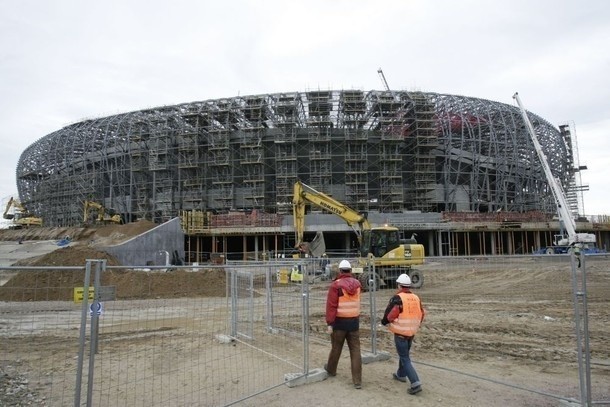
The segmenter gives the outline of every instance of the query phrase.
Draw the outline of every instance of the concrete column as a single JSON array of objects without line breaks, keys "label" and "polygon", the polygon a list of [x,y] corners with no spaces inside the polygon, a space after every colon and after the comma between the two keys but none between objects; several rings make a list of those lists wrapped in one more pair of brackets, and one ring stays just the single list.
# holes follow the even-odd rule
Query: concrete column
[{"label": "concrete column", "polygon": [[443,251],[442,240],[442,234],[445,232],[441,231],[436,231],[437,244],[438,250],[438,256],[442,256],[444,255]]},{"label": "concrete column", "polygon": [[434,240],[435,234],[438,235],[438,232],[436,231],[435,230],[434,234],[428,234],[428,243],[427,241],[428,249],[428,253],[426,253],[426,256],[434,256],[436,251],[435,248],[434,244]]},{"label": "concrete column", "polygon": [[345,234],[345,247],[348,249],[346,250],[350,250],[352,249],[351,244],[350,233],[346,233],[348,234]]},{"label": "concrete column", "polygon": [[242,258],[244,261],[247,260],[247,236],[243,235],[242,238],[242,248],[243,246],[242,253]]}]

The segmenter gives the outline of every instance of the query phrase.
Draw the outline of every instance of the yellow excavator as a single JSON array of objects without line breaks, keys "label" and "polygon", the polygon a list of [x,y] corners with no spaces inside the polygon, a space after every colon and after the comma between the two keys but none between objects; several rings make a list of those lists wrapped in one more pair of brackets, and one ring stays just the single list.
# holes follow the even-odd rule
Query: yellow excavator
[{"label": "yellow excavator", "polygon": [[[11,197],[8,202],[6,206],[5,210],[3,214],[3,218],[8,220],[12,220],[13,222],[9,227],[9,229],[18,229],[32,227],[39,227],[43,225],[43,221],[42,218],[34,216],[28,212],[24,206],[17,200]],[[14,213],[8,213],[13,206],[14,210]]]},{"label": "yellow excavator", "polygon": [[[329,212],[343,219],[356,233],[359,245],[359,252],[358,265],[352,269],[365,288],[371,288],[372,283],[377,287],[381,287],[387,284],[393,284],[400,274],[405,273],[410,276],[413,288],[420,288],[423,284],[423,274],[418,270],[414,270],[411,266],[424,264],[425,253],[423,245],[417,243],[414,237],[407,239],[401,239],[399,229],[393,226],[386,225],[378,227],[372,227],[366,216],[329,196],[297,180],[294,185],[293,204],[293,211],[296,240],[296,248],[302,251],[310,245],[303,241],[305,225],[305,209],[307,204],[313,205]],[[369,265],[373,265],[374,272],[369,272]]]},{"label": "yellow excavator", "polygon": [[[88,224],[92,222],[100,224],[119,224],[123,223],[120,214],[107,214],[104,206],[98,203],[93,201],[85,200],[84,204],[83,223]],[[92,216],[92,212],[97,212],[97,216]]]}]

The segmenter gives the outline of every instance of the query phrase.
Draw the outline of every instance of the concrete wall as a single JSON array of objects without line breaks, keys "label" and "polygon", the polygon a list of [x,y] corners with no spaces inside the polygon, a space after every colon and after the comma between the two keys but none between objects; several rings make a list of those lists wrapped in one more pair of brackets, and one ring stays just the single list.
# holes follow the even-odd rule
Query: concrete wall
[{"label": "concrete wall", "polygon": [[185,237],[180,224],[180,218],[177,217],[129,240],[118,245],[102,247],[101,249],[116,257],[119,262],[123,265],[135,266],[158,265],[165,265],[167,255],[169,259],[170,264],[175,265],[183,261],[185,257],[185,249],[184,247]]}]

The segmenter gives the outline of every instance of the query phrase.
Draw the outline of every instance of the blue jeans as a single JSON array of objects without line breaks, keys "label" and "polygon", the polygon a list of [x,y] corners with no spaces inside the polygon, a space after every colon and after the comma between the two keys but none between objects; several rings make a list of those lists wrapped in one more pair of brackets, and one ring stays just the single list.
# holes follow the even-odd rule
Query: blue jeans
[{"label": "blue jeans", "polygon": [[396,374],[400,377],[407,377],[411,384],[411,387],[415,387],[421,384],[419,380],[418,376],[411,362],[409,354],[413,338],[409,339],[405,337],[394,334],[395,345],[399,358],[399,365],[398,370]]}]

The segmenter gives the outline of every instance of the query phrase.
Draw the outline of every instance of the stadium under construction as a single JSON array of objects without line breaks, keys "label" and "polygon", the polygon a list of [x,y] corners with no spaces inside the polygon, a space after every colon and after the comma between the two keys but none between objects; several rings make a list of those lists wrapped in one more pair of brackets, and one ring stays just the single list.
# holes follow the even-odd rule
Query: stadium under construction
[{"label": "stadium under construction", "polygon": [[[293,184],[299,180],[366,215],[373,224],[392,223],[408,236],[415,232],[429,255],[519,254],[552,244],[553,236],[561,229],[553,197],[518,106],[470,97],[424,92],[395,91],[321,90],[233,97],[154,108],[78,122],[38,139],[21,154],[16,171],[19,199],[29,212],[43,219],[46,227],[82,225],[84,201],[95,202],[128,222],[146,218],[160,224],[180,215],[186,237],[187,262],[201,262],[215,257],[256,258],[291,253],[295,244],[292,214]],[[586,219],[580,216],[584,186],[580,182],[580,163],[573,129],[568,124],[555,127],[536,114],[528,113],[552,169],[566,193],[579,230],[595,233],[599,246],[605,247],[610,240],[610,225],[607,219]],[[336,216],[311,208],[306,221],[307,233],[324,232],[328,253],[340,255],[353,250],[357,242],[351,228]]]}]

